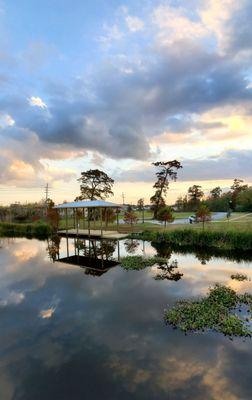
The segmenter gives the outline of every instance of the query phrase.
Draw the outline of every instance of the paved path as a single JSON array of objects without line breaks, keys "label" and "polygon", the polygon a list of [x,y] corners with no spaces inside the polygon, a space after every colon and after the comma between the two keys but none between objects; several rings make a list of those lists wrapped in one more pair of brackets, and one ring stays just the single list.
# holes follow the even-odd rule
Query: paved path
[{"label": "paved path", "polygon": [[[221,220],[226,217],[226,212],[217,212],[212,214],[212,220],[215,221]],[[188,218],[177,218],[179,219],[175,219],[171,224],[175,225],[184,224],[189,224],[189,222]],[[164,225],[162,224],[164,223],[154,219],[149,219],[144,222],[148,222],[153,224]],[[120,224],[124,224],[124,222],[121,218],[119,221]],[[140,218],[139,221],[141,221]],[[192,214],[193,216],[193,213]]]}]

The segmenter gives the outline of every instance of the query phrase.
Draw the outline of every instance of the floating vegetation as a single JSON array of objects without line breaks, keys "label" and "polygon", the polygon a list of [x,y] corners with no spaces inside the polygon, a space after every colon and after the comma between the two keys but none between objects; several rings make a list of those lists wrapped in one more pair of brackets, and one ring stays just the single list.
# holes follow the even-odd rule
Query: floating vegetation
[{"label": "floating vegetation", "polygon": [[[251,321],[252,303],[252,295],[246,293],[242,295],[238,295],[234,290],[228,287],[217,284],[212,288],[210,288],[208,295],[203,299],[196,301],[179,301],[175,306],[170,309],[165,311],[165,321],[175,327],[180,329],[185,332],[190,331],[204,331],[207,329],[211,329],[222,333],[230,337],[234,336],[251,337],[252,332],[247,323]],[[246,317],[243,318],[235,314],[236,309],[244,304],[248,307]]]},{"label": "floating vegetation", "polygon": [[238,273],[234,274],[232,274],[231,277],[231,279],[239,281],[243,281],[248,280],[248,276],[244,274]]},{"label": "floating vegetation", "polygon": [[156,256],[147,258],[142,256],[125,256],[121,261],[121,265],[124,269],[129,270],[141,270],[147,267],[151,267],[152,266],[157,265],[158,272],[154,279],[157,280],[167,280],[178,281],[184,275],[177,270],[178,266],[178,262],[176,260],[171,262],[169,265],[167,258],[161,257]]},{"label": "floating vegetation", "polygon": [[138,255],[134,256],[127,256],[122,258],[121,262],[121,266],[126,270],[141,270],[147,267],[150,267],[156,264],[166,264],[168,259],[164,258],[155,256],[156,257],[148,257],[148,258],[141,256],[136,256]]}]

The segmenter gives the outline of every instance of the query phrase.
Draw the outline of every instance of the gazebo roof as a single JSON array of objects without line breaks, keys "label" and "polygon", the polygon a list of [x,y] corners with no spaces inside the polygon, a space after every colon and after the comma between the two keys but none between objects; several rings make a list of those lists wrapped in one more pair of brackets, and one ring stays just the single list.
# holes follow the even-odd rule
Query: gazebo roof
[{"label": "gazebo roof", "polygon": [[75,208],[118,208],[122,207],[118,204],[113,203],[102,200],[95,200],[91,201],[80,201],[64,203],[56,206],[54,208],[60,209]]}]

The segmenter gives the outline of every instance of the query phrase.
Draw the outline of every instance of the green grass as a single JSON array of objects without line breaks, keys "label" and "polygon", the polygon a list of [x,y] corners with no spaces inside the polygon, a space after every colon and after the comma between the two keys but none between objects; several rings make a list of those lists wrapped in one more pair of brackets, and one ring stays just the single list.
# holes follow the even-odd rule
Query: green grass
[{"label": "green grass", "polygon": [[35,223],[0,223],[0,236],[13,237],[20,237],[35,238],[44,239],[48,237],[52,234],[52,229],[50,225],[45,223],[37,222]]},{"label": "green grass", "polygon": [[[229,221],[225,220],[221,221],[213,221],[205,224],[205,232],[228,232],[232,231],[239,232],[252,232],[252,214],[247,215],[243,213],[235,213]],[[195,231],[202,231],[202,223],[195,224],[189,225],[188,223],[184,224],[167,224],[166,228],[162,225],[158,224],[154,224],[150,222],[146,221],[145,223],[140,222],[132,226],[125,224],[119,224],[119,231],[123,233],[127,233],[143,231],[147,230],[151,232],[167,232],[188,229]],[[91,220],[90,225],[91,229],[100,229],[100,220],[95,223]],[[117,223],[109,223],[107,227],[108,230],[117,230]],[[60,223],[60,229],[65,229],[65,220],[61,218]],[[68,227],[71,228],[74,226],[74,220],[69,218],[68,223]],[[84,226],[82,219],[80,222],[80,229],[87,228],[87,220]],[[105,227],[103,222],[103,224],[103,230]]]},{"label": "green grass", "polygon": [[251,251],[252,247],[252,231],[246,232],[240,232],[235,230],[231,231],[219,231],[188,229],[179,229],[160,232],[148,231],[135,235],[140,239],[151,241],[155,243],[163,243],[172,246],[174,245],[178,247],[188,247],[196,249],[198,248],[207,249],[214,249],[242,251]]},{"label": "green grass", "polygon": [[245,319],[240,317],[234,313],[236,308],[244,304],[250,307],[247,311],[251,313],[252,295],[246,294],[238,296],[235,291],[228,287],[216,284],[214,288],[210,289],[208,295],[203,299],[195,301],[180,301],[173,307],[165,312],[165,321],[175,327],[185,332],[190,331],[203,331],[206,329],[211,329],[222,333],[230,337],[235,336],[251,337],[252,332],[246,324],[248,317]]}]

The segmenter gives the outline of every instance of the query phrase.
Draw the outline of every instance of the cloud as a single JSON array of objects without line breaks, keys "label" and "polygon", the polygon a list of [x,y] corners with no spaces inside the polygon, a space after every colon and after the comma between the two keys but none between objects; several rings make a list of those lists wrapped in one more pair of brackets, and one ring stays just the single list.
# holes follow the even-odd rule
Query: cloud
[{"label": "cloud", "polygon": [[144,22],[139,18],[135,16],[127,15],[125,18],[126,23],[128,28],[131,32],[135,32],[140,31],[144,28]]},{"label": "cloud", "polygon": [[[153,158],[153,143],[157,146],[187,142],[199,143],[202,138],[206,141],[224,141],[241,135],[246,136],[245,129],[240,131],[236,122],[227,119],[224,111],[228,106],[232,113],[237,106],[251,114],[252,89],[249,84],[250,65],[247,58],[236,55],[250,48],[250,18],[249,1],[243,0],[238,4],[233,0],[209,0],[205,2],[194,0],[194,10],[186,4],[180,7],[161,5],[153,8],[147,17],[133,15],[124,7],[112,23],[105,22],[98,40],[105,45],[104,53],[91,61],[92,69],[85,68],[66,78],[64,74],[59,79],[49,72],[41,77],[38,72],[60,54],[57,49],[40,41],[31,43],[15,57],[10,53],[1,53],[4,60],[14,58],[11,70],[5,67],[0,83],[1,87],[0,108],[1,182],[24,180],[22,176],[31,183],[38,176],[42,179],[50,172],[52,177],[60,176],[59,171],[46,171],[43,161],[83,156],[89,151],[94,152],[96,160],[109,156],[115,160],[128,159],[145,161]],[[27,64],[34,66],[33,77],[27,76]],[[61,179],[69,179],[72,173],[66,170]],[[143,31],[140,35],[128,35],[128,29],[132,32]],[[213,112],[219,112],[218,118],[213,116]],[[240,21],[242,29],[237,29]],[[195,160],[195,164],[203,161]],[[211,115],[208,119],[205,114]]]},{"label": "cloud", "polygon": [[[198,159],[188,159],[180,160],[183,167],[178,174],[178,181],[188,181],[220,180],[238,178],[250,180],[252,179],[252,150],[228,150],[218,155],[206,158]],[[138,169],[131,169],[127,171],[122,171],[118,173],[117,180],[124,182],[154,182],[155,178],[155,171],[153,166],[147,163],[139,166]]]},{"label": "cloud", "polygon": [[113,42],[114,41],[120,40],[123,36],[123,34],[120,30],[117,24],[114,24],[110,26],[106,24],[103,25],[104,34],[100,36],[99,35],[98,41],[104,45],[107,46],[111,45]]},{"label": "cloud", "polygon": [[47,105],[44,103],[40,97],[36,97],[32,96],[28,99],[30,105],[32,106],[36,106],[41,108],[43,109],[47,108]]},{"label": "cloud", "polygon": [[177,41],[186,39],[188,38],[193,39],[197,39],[201,38],[205,36],[209,33],[206,27],[200,20],[194,20],[189,18],[188,14],[186,9],[182,7],[173,7],[166,5],[160,5],[154,9],[152,16],[152,20],[155,25],[159,28],[158,39],[162,44],[170,44]]},{"label": "cloud", "polygon": [[11,116],[7,114],[1,114],[0,112],[0,130],[2,127],[2,129],[6,127],[11,126],[15,124],[15,122]]}]

